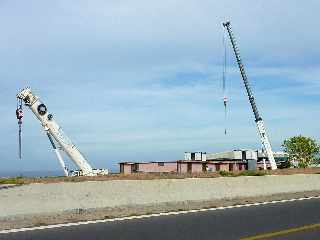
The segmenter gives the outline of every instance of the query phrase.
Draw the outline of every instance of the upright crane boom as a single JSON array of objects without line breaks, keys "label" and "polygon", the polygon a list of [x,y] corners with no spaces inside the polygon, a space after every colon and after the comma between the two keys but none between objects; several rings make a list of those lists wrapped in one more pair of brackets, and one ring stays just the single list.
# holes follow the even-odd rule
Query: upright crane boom
[{"label": "upright crane boom", "polygon": [[251,107],[255,117],[255,121],[257,125],[258,130],[261,140],[262,144],[270,163],[271,167],[272,170],[277,169],[277,167],[273,154],[270,142],[269,141],[266,130],[264,126],[264,123],[258,111],[252,91],[243,65],[240,57],[240,53],[236,43],[235,38],[231,29],[231,25],[229,21],[226,22],[222,24],[226,29],[228,33],[234,52],[239,69],[244,83],[249,100]]},{"label": "upright crane boom", "polygon": [[[41,123],[44,129],[47,133],[51,143],[54,143],[51,141],[54,139],[61,147],[77,166],[81,169],[82,175],[91,176],[98,174],[97,170],[92,168],[85,158],[78,149],[68,138],[63,132],[61,128],[53,118],[53,115],[48,113],[46,105],[40,100],[40,98],[33,94],[30,88],[25,88],[21,92],[17,94],[17,98],[22,100],[32,111]],[[54,138],[52,140],[51,135]],[[61,159],[59,157],[59,162]],[[54,144],[53,145],[56,151]]]}]

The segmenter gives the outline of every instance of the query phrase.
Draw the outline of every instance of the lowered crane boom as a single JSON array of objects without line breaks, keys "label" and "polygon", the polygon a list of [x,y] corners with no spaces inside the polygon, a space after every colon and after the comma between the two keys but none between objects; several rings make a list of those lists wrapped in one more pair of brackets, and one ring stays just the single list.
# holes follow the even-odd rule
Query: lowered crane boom
[{"label": "lowered crane boom", "polygon": [[[39,97],[33,94],[30,88],[24,88],[21,92],[17,94],[17,98],[22,100],[31,110],[41,123],[48,136],[51,143],[53,143],[53,138],[61,147],[61,148],[79,168],[81,173],[78,175],[93,176],[100,174],[103,175],[107,174],[107,169],[93,169],[79,150],[69,139],[63,132],[61,128],[53,118],[53,115],[48,112],[46,105],[41,101]],[[58,154],[58,158],[61,164],[66,175],[66,168],[60,154]],[[55,145],[53,146],[57,154]]]},{"label": "lowered crane boom", "polygon": [[254,114],[255,120],[261,140],[262,144],[270,163],[271,167],[272,170],[277,169],[277,167],[273,154],[270,142],[268,138],[266,130],[264,126],[264,123],[258,111],[252,91],[243,65],[240,57],[240,53],[236,43],[235,38],[232,31],[230,22],[228,21],[224,23],[223,24],[223,25],[226,29],[228,33],[233,49],[239,69],[244,83],[249,100],[252,110]]}]

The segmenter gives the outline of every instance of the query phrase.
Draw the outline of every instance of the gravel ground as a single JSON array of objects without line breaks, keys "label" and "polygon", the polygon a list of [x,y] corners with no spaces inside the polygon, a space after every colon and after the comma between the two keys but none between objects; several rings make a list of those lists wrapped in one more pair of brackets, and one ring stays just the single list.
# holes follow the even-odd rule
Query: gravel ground
[{"label": "gravel ground", "polygon": [[[286,199],[308,196],[316,196],[320,195],[318,188],[309,188],[308,185],[296,190],[286,191],[289,193],[271,195],[267,193],[265,188],[263,191],[267,196],[234,198],[235,194],[232,195],[228,194],[229,198],[221,198],[218,200],[213,200],[195,201],[197,200],[182,201],[160,202],[149,205],[146,203],[142,205],[133,204],[116,207],[101,208],[97,206],[92,206],[95,208],[78,208],[83,206],[81,205],[74,209],[70,208],[67,210],[58,212],[56,210],[50,213],[36,213],[11,216],[6,216],[0,217],[0,230],[7,229],[36,226],[60,223],[72,222],[128,216],[163,212],[196,209],[224,206],[247,203]],[[35,178],[17,179],[22,182],[15,184],[5,184],[0,182],[0,189],[4,198],[2,201],[7,197],[5,193],[15,189],[19,189],[18,199],[22,196],[24,200],[20,203],[26,205],[25,196],[21,195],[20,188],[31,186],[35,183],[43,183],[39,185],[50,183],[71,182],[102,181],[117,180],[141,180],[164,179],[178,179],[195,178],[194,181],[198,178],[216,178],[222,176],[218,173],[202,173],[200,174],[185,175],[171,174],[134,174],[130,175],[116,174],[112,174],[107,176],[93,177],[89,177],[67,178],[63,177],[45,178]],[[315,179],[320,172],[320,168],[309,168],[307,169],[285,169],[273,171],[267,171],[266,175],[280,175],[303,174],[314,174]],[[258,182],[263,181],[264,177],[256,177]],[[223,179],[236,180],[241,180],[237,178],[225,178]],[[295,184],[288,180],[288,187]],[[28,206],[21,205],[21,209],[28,209]],[[58,195],[53,198],[58,200]],[[140,183],[145,186],[144,181]],[[298,178],[304,178],[303,175]],[[308,190],[317,190],[315,191],[306,191]],[[234,175],[240,174],[236,172]]]},{"label": "gravel ground", "polygon": [[0,230],[17,228],[38,226],[62,223],[77,222],[81,221],[103,219],[128,216],[156,213],[174,211],[179,211],[195,209],[210,208],[233,205],[250,203],[297,198],[303,197],[318,196],[320,195],[320,191],[308,191],[310,192],[291,193],[266,196],[243,198],[225,199],[209,201],[188,201],[173,203],[163,203],[155,205],[134,205],[111,208],[87,209],[76,209],[71,211],[59,212],[52,214],[27,215],[4,218],[0,218]]}]

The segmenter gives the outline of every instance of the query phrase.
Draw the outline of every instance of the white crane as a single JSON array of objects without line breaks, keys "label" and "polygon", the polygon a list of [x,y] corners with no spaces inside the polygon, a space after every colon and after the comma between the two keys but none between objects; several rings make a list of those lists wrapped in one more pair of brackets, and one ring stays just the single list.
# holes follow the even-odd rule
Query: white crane
[{"label": "white crane", "polygon": [[[244,83],[249,100],[251,107],[255,117],[255,120],[258,130],[262,144],[267,156],[271,166],[271,169],[277,169],[277,167],[273,154],[270,142],[268,138],[266,130],[264,126],[264,123],[258,111],[254,98],[253,93],[250,87],[249,81],[246,75],[246,73],[240,57],[240,53],[236,43],[235,38],[233,34],[231,29],[231,25],[229,21],[226,22],[222,24],[226,29],[228,33],[234,52],[239,69]],[[264,161],[264,168],[266,168],[265,163]]]},{"label": "white crane", "polygon": [[60,147],[81,170],[73,171],[73,176],[77,176],[81,175],[88,176],[104,175],[108,174],[108,169],[93,169],[83,155],[79,150],[70,140],[63,132],[61,128],[53,118],[53,115],[49,113],[47,108],[45,104],[41,101],[39,97],[33,94],[30,88],[24,88],[21,92],[17,94],[17,98],[22,100],[31,110],[41,123],[52,145],[60,163],[66,176],[68,176],[68,170],[65,164],[59,151],[54,142],[55,140]]}]

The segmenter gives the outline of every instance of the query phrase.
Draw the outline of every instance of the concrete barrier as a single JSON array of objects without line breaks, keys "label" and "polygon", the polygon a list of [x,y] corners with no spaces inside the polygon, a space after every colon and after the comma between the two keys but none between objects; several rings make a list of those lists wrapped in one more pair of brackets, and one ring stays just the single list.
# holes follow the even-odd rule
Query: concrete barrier
[{"label": "concrete barrier", "polygon": [[127,206],[156,204],[187,201],[204,201],[228,198],[263,196],[281,193],[289,193],[320,190],[320,175],[314,174],[297,174],[299,175],[275,176],[241,177],[202,178],[182,179],[140,180],[99,181],[70,183],[33,184],[4,189],[0,189],[0,218],[28,214],[54,213],[64,211],[68,211],[76,209],[88,209]]}]

